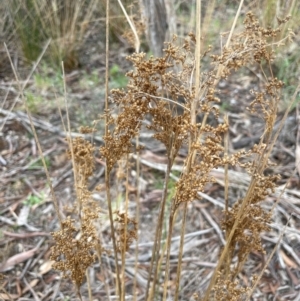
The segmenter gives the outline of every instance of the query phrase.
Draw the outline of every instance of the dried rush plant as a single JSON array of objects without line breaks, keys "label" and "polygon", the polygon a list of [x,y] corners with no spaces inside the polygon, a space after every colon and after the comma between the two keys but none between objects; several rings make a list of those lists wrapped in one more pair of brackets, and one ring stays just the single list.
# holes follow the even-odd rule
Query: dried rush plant
[{"label": "dried rush plant", "polygon": [[[104,136],[105,145],[100,148],[101,157],[105,159],[107,172],[106,186],[113,250],[116,274],[116,291],[120,300],[125,300],[125,253],[138,234],[139,220],[129,217],[128,212],[113,212],[111,205],[111,183],[110,178],[117,163],[121,160],[129,161],[129,154],[140,150],[133,141],[139,136],[145,118],[149,121],[147,128],[154,133],[153,138],[164,144],[166,150],[167,166],[165,175],[163,192],[156,224],[155,237],[144,300],[167,300],[169,278],[171,238],[177,213],[181,211],[182,223],[181,244],[178,259],[176,290],[172,294],[175,301],[179,298],[184,231],[188,204],[199,198],[198,192],[204,192],[206,185],[215,181],[210,172],[219,167],[239,166],[252,177],[246,194],[230,208],[226,199],[223,226],[225,232],[226,244],[221,252],[219,261],[206,292],[194,297],[199,300],[244,300],[254,287],[244,287],[237,278],[251,251],[264,251],[261,243],[260,234],[269,229],[268,224],[271,219],[271,213],[263,210],[261,206],[262,201],[274,190],[279,175],[266,175],[265,171],[270,165],[269,156],[278,134],[273,132],[281,90],[283,83],[274,77],[270,66],[274,58],[273,48],[279,46],[292,39],[292,32],[282,40],[276,39],[281,27],[289,19],[279,20],[279,27],[275,29],[261,27],[253,14],[249,12],[245,18],[243,32],[231,36],[231,42],[224,47],[220,55],[210,55],[212,62],[212,70],[201,73],[200,87],[195,87],[193,79],[195,68],[194,48],[196,41],[195,36],[190,34],[181,47],[174,46],[174,41],[166,44],[163,57],[159,58],[151,57],[147,59],[145,53],[136,53],[127,58],[134,64],[134,70],[126,74],[129,80],[126,90],[111,90],[111,100],[119,109],[119,114],[113,115],[110,110],[105,112],[107,130]],[[87,190],[88,177],[93,173],[95,148],[91,143],[79,137],[70,142],[70,156],[75,164],[74,172],[76,185],[77,203],[73,211],[79,219],[68,217],[61,222],[61,229],[53,234],[55,245],[52,249],[52,259],[56,261],[54,267],[70,277],[79,291],[87,269],[97,258],[101,262],[102,249],[95,223],[101,212],[98,204],[92,199],[91,192]],[[249,110],[258,115],[265,121],[265,128],[259,143],[248,151],[241,151],[230,155],[223,149],[223,137],[229,126],[227,120],[214,126],[208,124],[211,119],[218,121],[219,111],[217,105],[221,101],[216,95],[216,87],[220,79],[227,79],[231,73],[244,66],[248,66],[259,65],[264,83],[264,90],[251,91],[254,100],[249,104]],[[167,206],[168,185],[171,170],[178,152],[183,145],[188,145],[188,152],[169,210]],[[161,241],[165,215],[168,213],[167,243],[163,247]],[[210,48],[202,54],[201,59],[209,57]],[[164,274],[159,273],[163,262],[165,265]],[[201,122],[196,124],[195,112]],[[120,255],[122,260],[122,267],[118,267]]]}]

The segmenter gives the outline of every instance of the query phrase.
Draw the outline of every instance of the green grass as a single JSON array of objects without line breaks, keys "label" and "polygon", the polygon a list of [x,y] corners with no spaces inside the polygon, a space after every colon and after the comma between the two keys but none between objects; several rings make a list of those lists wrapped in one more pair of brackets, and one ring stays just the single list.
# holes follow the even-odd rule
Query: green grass
[{"label": "green grass", "polygon": [[38,113],[43,105],[44,101],[43,97],[39,95],[37,95],[29,91],[28,90],[25,94],[26,101],[28,108],[31,113]]},{"label": "green grass", "polygon": [[111,67],[111,68],[109,72],[111,81],[110,86],[112,88],[122,88],[126,86],[128,82],[128,80],[127,78],[121,70],[119,66],[115,64]]},{"label": "green grass", "polygon": [[[32,169],[43,169],[43,164],[41,159],[39,159],[39,160],[31,164],[28,168],[29,170]],[[51,165],[51,160],[50,158],[46,156],[45,158],[45,162],[48,169]]]},{"label": "green grass", "polygon": [[42,193],[41,197],[35,196],[37,195],[30,194],[23,203],[23,204],[28,206],[31,207],[38,204],[42,203],[44,200],[45,197]]},{"label": "green grass", "polygon": [[79,83],[79,87],[85,90],[86,89],[92,89],[99,88],[100,85],[103,84],[103,83],[100,78],[97,70],[95,70],[90,73],[91,74],[85,73],[83,73],[83,75],[80,79]]},{"label": "green grass", "polygon": [[33,75],[34,85],[37,89],[41,90],[41,94],[43,94],[43,92],[51,91],[55,91],[55,93],[63,94],[64,90],[63,83],[62,73],[61,69],[55,69],[51,68],[49,64],[43,63],[37,72]]}]

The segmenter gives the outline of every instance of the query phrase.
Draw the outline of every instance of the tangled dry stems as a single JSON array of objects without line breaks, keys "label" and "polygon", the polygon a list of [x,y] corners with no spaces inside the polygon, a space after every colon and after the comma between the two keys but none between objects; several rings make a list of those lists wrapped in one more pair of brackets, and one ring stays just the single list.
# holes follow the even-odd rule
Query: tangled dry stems
[{"label": "tangled dry stems", "polygon": [[[272,213],[262,210],[261,203],[274,191],[279,175],[265,175],[265,170],[270,166],[269,157],[275,137],[273,131],[280,94],[283,83],[273,76],[270,66],[275,57],[274,46],[279,46],[293,37],[292,31],[284,40],[277,40],[280,29],[289,19],[279,20],[279,27],[275,29],[261,27],[254,15],[250,11],[246,16],[244,23],[244,31],[233,36],[229,46],[223,48],[221,55],[211,55],[213,69],[201,74],[199,93],[200,97],[197,101],[196,114],[202,122],[194,124],[191,107],[196,97],[196,88],[193,81],[195,58],[193,54],[196,40],[192,33],[184,42],[182,47],[175,46],[175,39],[166,45],[163,58],[150,57],[148,60],[145,53],[135,53],[127,58],[133,63],[134,70],[127,73],[129,80],[126,90],[112,90],[110,100],[120,109],[116,117],[109,111],[104,112],[109,130],[104,137],[105,145],[100,148],[101,157],[105,160],[108,174],[112,173],[119,160],[128,160],[128,155],[139,150],[134,142],[144,127],[143,122],[146,118],[151,123],[145,127],[153,133],[153,138],[164,144],[168,161],[165,183],[159,214],[146,294],[148,300],[153,300],[157,282],[161,255],[166,257],[165,289],[168,282],[168,260],[173,227],[176,214],[182,207],[198,198],[198,192],[203,192],[208,183],[216,182],[210,174],[213,169],[226,166],[239,166],[251,175],[252,180],[244,197],[236,201],[232,207],[226,206],[222,226],[225,232],[226,244],[223,250],[207,291],[200,296],[193,296],[198,300],[208,300],[213,295],[216,300],[243,300],[251,287],[244,287],[236,277],[241,271],[251,251],[264,252],[261,240],[261,232],[268,231]],[[100,210],[87,188],[88,178],[93,174],[95,146],[81,138],[75,138],[70,148],[70,157],[73,157],[76,179],[77,206],[74,205],[74,213],[80,218],[76,221],[69,216],[63,221],[61,229],[53,234],[55,245],[52,249],[52,259],[56,260],[55,268],[67,274],[79,288],[84,279],[85,270],[95,261],[97,251],[101,247],[95,224],[99,216]],[[265,82],[263,91],[251,91],[254,99],[249,105],[249,111],[260,116],[265,122],[265,130],[259,143],[247,152],[243,150],[230,155],[224,151],[223,138],[229,126],[226,121],[213,126],[208,124],[208,118],[219,119],[219,110],[217,105],[220,101],[216,87],[219,80],[228,78],[230,74],[244,66],[260,65]],[[162,221],[165,215],[169,173],[180,148],[188,143],[190,147],[169,211],[168,243],[166,249],[167,255],[161,251],[160,242],[162,235]],[[139,222],[128,216],[127,212],[117,211],[112,226],[115,232],[112,238],[116,241],[115,256],[120,253],[124,254],[137,237]],[[201,58],[207,57],[211,50],[210,46]],[[177,276],[179,284],[180,272]]]}]

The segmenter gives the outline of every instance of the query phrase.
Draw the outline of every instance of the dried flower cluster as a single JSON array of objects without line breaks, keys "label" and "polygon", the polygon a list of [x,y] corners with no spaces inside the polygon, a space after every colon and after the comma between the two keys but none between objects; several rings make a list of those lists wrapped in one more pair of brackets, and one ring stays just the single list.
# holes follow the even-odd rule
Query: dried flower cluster
[{"label": "dried flower cluster", "polygon": [[223,65],[225,67],[221,75],[222,78],[227,78],[231,72],[249,64],[265,62],[272,63],[275,57],[275,53],[273,47],[275,44],[280,45],[286,40],[291,41],[294,34],[290,31],[288,36],[283,40],[276,43],[267,38],[276,38],[281,31],[281,27],[289,20],[289,16],[279,23],[279,27],[275,29],[269,28],[264,28],[260,25],[258,20],[252,12],[248,12],[244,21],[245,30],[241,33],[234,36],[229,47],[224,47],[221,55],[210,55],[214,63]]},{"label": "dried flower cluster", "polygon": [[241,287],[238,282],[239,281],[232,281],[231,279],[233,278],[231,274],[227,275],[227,279],[226,279],[222,281],[223,278],[220,272],[218,274],[215,290],[215,299],[219,301],[219,300],[226,301],[224,300],[236,301],[243,300],[240,298],[245,298],[245,294],[250,290],[247,288]]},{"label": "dried flower cluster", "polygon": [[[96,259],[96,251],[101,248],[98,234],[94,222],[99,218],[99,207],[92,198],[91,193],[87,188],[88,181],[88,177],[92,175],[94,168],[94,148],[91,143],[80,137],[74,139],[70,148],[69,154],[70,158],[74,156],[74,173],[77,177],[76,181],[77,185],[76,190],[78,207],[74,206],[73,212],[77,215],[76,219],[69,216],[61,222],[61,229],[56,232],[52,233],[55,244],[52,248],[51,259],[56,261],[53,267],[58,270],[62,271],[66,277],[70,277],[78,289],[84,280],[86,269],[94,263]],[[83,132],[90,132],[90,129],[84,128]]]},{"label": "dried flower cluster", "polygon": [[[111,170],[118,160],[135,149],[131,139],[138,136],[143,121],[148,115],[152,116],[151,125],[147,128],[155,132],[154,137],[158,140],[164,143],[169,154],[174,159],[183,141],[187,138],[189,129],[191,130],[188,111],[189,101],[193,96],[184,85],[181,80],[184,71],[177,75],[173,73],[172,68],[175,64],[184,62],[185,58],[185,54],[181,54],[180,49],[169,43],[165,51],[165,56],[162,58],[152,58],[145,60],[145,53],[135,54],[127,58],[133,63],[135,70],[127,73],[130,80],[126,91],[122,90],[112,90],[111,100],[120,107],[121,111],[115,120],[110,115],[109,118],[114,127],[104,138],[106,145],[100,149],[101,154],[106,160],[108,169]],[[176,114],[178,108],[177,103],[179,97],[184,97],[187,103],[184,114],[180,115]]]},{"label": "dried flower cluster", "polygon": [[117,240],[117,248],[118,252],[127,251],[129,250],[129,248],[133,241],[137,239],[137,222],[133,219],[129,218],[126,213],[124,213],[116,212],[117,217],[115,219],[116,224]]}]

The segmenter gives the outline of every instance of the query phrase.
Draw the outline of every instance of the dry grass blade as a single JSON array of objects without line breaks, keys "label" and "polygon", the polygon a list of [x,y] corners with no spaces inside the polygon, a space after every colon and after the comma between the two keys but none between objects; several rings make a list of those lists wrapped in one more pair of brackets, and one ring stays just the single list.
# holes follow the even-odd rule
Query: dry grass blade
[{"label": "dry grass blade", "polygon": [[[200,86],[201,57],[201,0],[196,0],[196,36],[195,59],[195,77],[194,81],[196,91],[195,93],[195,97],[191,104],[190,119],[191,117],[191,126],[196,126],[197,108],[198,104],[199,106]],[[187,203],[185,203],[184,206],[181,235],[179,257],[179,268],[178,268],[176,281],[177,283],[175,295],[175,300],[177,301],[179,297],[179,293],[181,273],[181,266],[183,253],[184,241],[184,234],[186,222],[187,207]],[[193,152],[193,144],[197,142],[198,138],[197,135],[191,135],[189,141],[189,153],[192,157],[191,164],[186,166],[185,173],[190,173],[192,165],[194,164],[193,160],[195,159]],[[167,270],[169,267],[169,262],[171,242],[171,236],[174,216],[170,216],[169,229],[170,227],[170,238],[168,242],[167,263]],[[167,275],[165,279],[165,284],[164,297],[166,298],[167,285],[166,285],[168,278],[168,270],[167,271]],[[172,208],[172,214],[176,213],[175,212],[175,208]]]},{"label": "dry grass blade", "polygon": [[[38,147],[39,154],[41,158],[46,175],[48,184],[50,188],[51,193],[54,206],[57,216],[61,224],[61,222],[62,218],[59,210],[58,203],[52,184],[45,159],[36,131],[35,127],[33,123],[31,115],[26,103],[26,99],[24,95],[24,89],[30,77],[27,78],[23,86],[20,83],[20,81],[11,59],[11,57],[7,48],[5,44],[8,57],[15,76],[15,78],[18,84],[19,88],[19,95],[20,95],[25,106],[30,123],[33,134]],[[32,75],[34,71],[37,66],[37,62],[29,75],[31,76]],[[44,47],[44,52],[40,56],[38,62],[41,60],[42,56],[46,50],[48,48]]]},{"label": "dry grass blade", "polygon": [[[36,69],[43,57],[51,41],[52,40],[48,40],[38,58],[34,64],[29,74],[23,84],[22,86],[18,80],[17,80],[19,88],[19,95],[18,95],[10,108],[10,111],[14,111],[13,110],[19,97],[24,93],[24,89],[25,89],[30,79],[34,73]],[[7,120],[8,116],[7,114],[6,117],[3,122],[3,123],[0,128],[0,132],[2,132],[2,130]],[[9,58],[11,65],[12,63],[9,53],[6,43],[4,43],[5,48]],[[14,73],[16,77],[17,75],[15,68],[13,67]]]},{"label": "dry grass blade", "polygon": [[135,52],[138,53],[139,53],[140,49],[140,41],[136,28],[134,24],[127,13],[126,10],[123,5],[121,0],[118,0],[118,2],[126,18],[127,22],[128,22],[133,33],[135,38]]},{"label": "dry grass blade", "polygon": [[[117,292],[119,295],[120,299],[122,295],[120,275],[118,263],[118,257],[115,231],[113,218],[112,205],[110,191],[110,173],[111,169],[106,165],[105,174],[105,181],[107,196],[107,200],[109,212],[109,216],[110,222],[114,253],[115,264],[116,272],[116,286]],[[109,13],[110,9],[109,0],[107,0],[106,3],[106,58],[105,65],[106,63],[105,84],[105,136],[108,136],[109,132],[108,128],[109,122],[109,107],[108,100],[109,90],[108,86],[109,78],[109,17]]]}]

